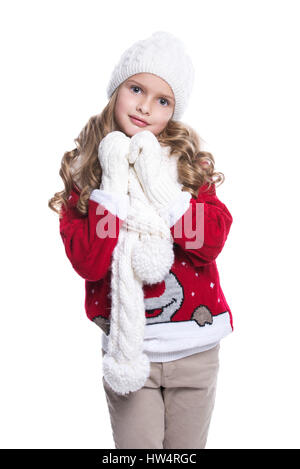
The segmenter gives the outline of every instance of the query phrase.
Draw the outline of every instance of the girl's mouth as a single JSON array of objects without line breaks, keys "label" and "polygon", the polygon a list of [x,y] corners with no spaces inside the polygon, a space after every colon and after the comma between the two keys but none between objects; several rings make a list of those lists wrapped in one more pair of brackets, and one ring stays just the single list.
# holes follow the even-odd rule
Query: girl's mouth
[{"label": "girl's mouth", "polygon": [[148,125],[148,124],[131,116],[129,116],[132,122],[136,125],[140,127],[144,127]]}]

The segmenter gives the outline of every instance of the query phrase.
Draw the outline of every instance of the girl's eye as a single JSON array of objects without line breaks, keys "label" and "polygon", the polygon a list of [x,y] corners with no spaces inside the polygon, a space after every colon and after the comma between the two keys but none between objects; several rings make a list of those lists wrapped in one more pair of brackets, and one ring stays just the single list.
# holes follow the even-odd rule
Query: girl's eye
[{"label": "girl's eye", "polygon": [[141,89],[137,86],[131,86],[131,90],[132,88],[137,89]]},{"label": "girl's eye", "polygon": [[[134,85],[130,87],[130,89],[134,89],[141,90],[141,88],[137,86],[134,86]],[[162,100],[166,102],[167,104],[166,103],[167,107],[169,104],[168,100],[164,98],[160,98],[160,100]],[[165,106],[165,104],[162,105]],[[136,92],[135,94],[137,94]]]},{"label": "girl's eye", "polygon": [[166,102],[167,104],[168,106],[169,104],[168,100],[164,99],[166,98],[159,98],[162,100]]}]

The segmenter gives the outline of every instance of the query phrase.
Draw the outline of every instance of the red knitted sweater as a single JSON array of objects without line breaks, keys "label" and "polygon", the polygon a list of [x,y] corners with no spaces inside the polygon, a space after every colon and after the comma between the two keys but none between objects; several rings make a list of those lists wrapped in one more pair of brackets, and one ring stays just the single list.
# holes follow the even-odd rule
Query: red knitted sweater
[{"label": "red knitted sweater", "polygon": [[[170,228],[174,243],[174,251],[175,259],[167,277],[159,284],[143,286],[144,293],[146,324],[145,329],[145,351],[149,356],[151,361],[166,361],[189,355],[212,347],[233,330],[232,314],[221,288],[216,259],[223,248],[233,221],[229,209],[217,198],[214,185],[208,190],[208,185],[203,185],[199,191],[198,199],[191,197],[188,206],[174,207],[173,224]],[[60,232],[67,256],[76,272],[85,280],[85,310],[88,318],[100,326],[104,333],[102,343],[102,347],[106,350],[109,331],[111,300],[110,294],[111,262],[112,253],[117,242],[120,228],[126,215],[125,195],[123,207],[120,198],[99,190],[94,190],[90,197],[87,216],[81,215],[76,207],[81,190],[74,183],[67,207],[62,206],[60,221]],[[191,216],[192,228],[196,229],[196,211],[198,203],[203,205],[204,238],[201,247],[187,247],[196,237],[187,237],[185,230],[178,230],[178,225],[182,223],[182,217]],[[104,218],[108,221],[114,221],[116,228],[115,237],[100,238],[97,234],[97,224]],[[100,211],[98,205],[102,206]]]}]

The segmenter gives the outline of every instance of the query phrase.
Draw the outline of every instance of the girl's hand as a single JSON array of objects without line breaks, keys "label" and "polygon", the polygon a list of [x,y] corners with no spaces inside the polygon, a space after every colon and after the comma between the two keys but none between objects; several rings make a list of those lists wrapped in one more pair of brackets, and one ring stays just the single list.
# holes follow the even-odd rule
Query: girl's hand
[{"label": "girl's hand", "polygon": [[133,165],[144,191],[152,202],[153,197],[152,190],[154,181],[157,180],[162,163],[162,156],[161,147],[157,139],[153,133],[147,130],[136,133],[131,139],[130,146],[129,162]]},{"label": "girl's hand", "polygon": [[101,141],[98,148],[98,157],[102,170],[102,178],[100,186],[100,190],[104,190],[110,192],[116,192],[127,195],[128,190],[128,174],[129,164],[128,160],[129,152],[130,138],[126,136],[123,132],[118,131],[114,131],[107,134]]},{"label": "girl's hand", "polygon": [[175,183],[171,177],[165,160],[162,154],[162,149],[160,144],[155,136],[152,132],[146,130],[137,133],[131,138],[130,147],[129,162],[133,164],[138,177],[144,191],[148,198],[158,211],[162,211],[179,196],[182,191],[178,184]]}]

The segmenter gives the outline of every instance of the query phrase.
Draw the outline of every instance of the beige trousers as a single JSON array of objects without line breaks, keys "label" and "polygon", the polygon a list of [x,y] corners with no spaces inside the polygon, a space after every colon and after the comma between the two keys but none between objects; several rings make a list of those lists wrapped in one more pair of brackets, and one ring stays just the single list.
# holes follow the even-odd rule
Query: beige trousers
[{"label": "beige trousers", "polygon": [[[205,448],[212,413],[214,406],[219,365],[219,353],[220,343],[214,348],[179,359],[167,362],[151,362],[151,372],[144,386],[137,391],[123,396],[114,392],[102,376],[110,417],[114,441],[116,449],[201,449]],[[105,353],[102,348],[102,357]]]}]

